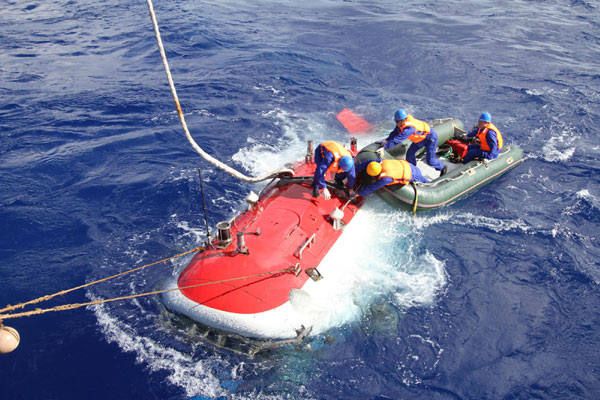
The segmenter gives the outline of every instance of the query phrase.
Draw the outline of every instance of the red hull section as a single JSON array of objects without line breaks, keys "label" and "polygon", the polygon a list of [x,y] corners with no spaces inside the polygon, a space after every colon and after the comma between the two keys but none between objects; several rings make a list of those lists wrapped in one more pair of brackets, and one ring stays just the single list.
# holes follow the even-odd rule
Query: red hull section
[{"label": "red hull section", "polygon": [[[296,176],[305,178],[278,179],[265,188],[258,202],[253,208],[238,215],[231,223],[232,244],[223,249],[210,247],[195,256],[179,277],[178,284],[184,296],[196,303],[218,310],[241,314],[254,314],[271,310],[288,302],[291,289],[301,289],[310,277],[305,271],[309,268],[316,268],[343,231],[334,229],[330,214],[336,207],[342,210],[347,200],[344,190],[332,190],[332,198],[326,201],[323,197],[313,198],[311,185],[315,164],[300,163],[295,166]],[[350,202],[344,209],[343,223],[347,225],[357,212],[359,206]],[[243,232],[248,253],[238,251],[236,240],[238,232]],[[206,283],[206,285],[189,288],[184,287]],[[285,272],[275,272],[289,269]],[[217,241],[212,243],[217,246]]]}]

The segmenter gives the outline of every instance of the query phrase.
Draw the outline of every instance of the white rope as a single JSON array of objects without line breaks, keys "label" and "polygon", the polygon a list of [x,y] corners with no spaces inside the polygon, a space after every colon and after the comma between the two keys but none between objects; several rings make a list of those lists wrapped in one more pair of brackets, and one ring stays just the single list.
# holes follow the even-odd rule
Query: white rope
[{"label": "white rope", "polygon": [[283,173],[294,175],[293,170],[285,168],[280,169],[259,177],[249,177],[221,162],[204,151],[195,141],[192,137],[188,129],[179,101],[169,67],[158,26],[151,0],[147,0],[148,7],[152,21],[158,46],[160,51],[161,57],[179,117],[186,136],[188,140],[196,152],[202,156],[208,162],[235,177],[241,180],[249,182],[257,182],[266,180]]}]

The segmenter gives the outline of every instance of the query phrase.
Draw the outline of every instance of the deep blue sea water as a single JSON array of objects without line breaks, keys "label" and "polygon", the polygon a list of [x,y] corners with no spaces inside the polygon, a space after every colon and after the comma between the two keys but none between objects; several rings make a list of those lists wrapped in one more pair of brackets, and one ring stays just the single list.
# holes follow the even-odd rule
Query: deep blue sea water
[{"label": "deep blue sea water", "polygon": [[[3,321],[21,332],[21,344],[15,352],[0,356],[1,399],[532,399],[596,399],[600,397],[600,188],[600,4],[592,0],[425,2],[312,0],[279,2],[156,0],[154,4],[178,93],[193,137],[208,153],[249,175],[264,174],[304,155],[307,140],[349,140],[334,115],[348,107],[378,126],[375,132],[359,137],[359,148],[393,129],[392,113],[401,106],[422,120],[457,116],[470,128],[482,111],[490,111],[507,142],[524,148],[526,162],[491,184],[444,209],[413,216],[372,198],[354,229],[349,229],[335,254],[348,276],[331,298],[312,304],[328,326],[301,347],[281,349],[251,358],[226,351],[203,341],[194,325],[181,323],[153,297]],[[63,290],[191,249],[204,239],[205,228],[197,168],[202,167],[211,227],[242,209],[246,193],[261,186],[241,182],[203,161],[187,143],[173,105],[145,1],[82,0],[6,1],[0,2],[0,307]],[[45,307],[150,291],[182,269],[189,257],[39,304]]]}]

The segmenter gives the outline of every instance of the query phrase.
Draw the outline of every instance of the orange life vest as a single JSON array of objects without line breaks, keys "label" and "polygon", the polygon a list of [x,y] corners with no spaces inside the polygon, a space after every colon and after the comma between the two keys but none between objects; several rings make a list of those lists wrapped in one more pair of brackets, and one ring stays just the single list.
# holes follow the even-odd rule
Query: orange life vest
[{"label": "orange life vest", "polygon": [[410,182],[412,177],[412,172],[410,164],[405,160],[385,160],[381,162],[382,170],[379,177],[388,177],[393,179],[394,181],[386,185],[401,184],[406,184]]},{"label": "orange life vest", "polygon": [[498,149],[501,149],[503,146],[503,138],[500,132],[497,127],[490,123],[485,128],[479,129],[476,135],[479,141],[481,146],[481,150],[486,151],[492,151],[487,141],[487,134],[490,129],[494,130],[497,135]]},{"label": "orange life vest", "polygon": [[339,161],[341,157],[346,156],[351,156],[351,153],[341,144],[337,142],[333,141],[326,141],[321,144],[321,150],[322,156],[324,159],[323,147],[334,155],[334,162],[329,166],[328,171],[337,172],[335,173],[345,172],[339,168]]},{"label": "orange life vest", "polygon": [[412,115],[408,115],[400,129],[400,131],[407,127],[411,127],[415,128],[416,132],[409,136],[408,139],[415,143],[419,143],[425,139],[429,133],[431,129],[429,125],[425,122],[414,118]]}]

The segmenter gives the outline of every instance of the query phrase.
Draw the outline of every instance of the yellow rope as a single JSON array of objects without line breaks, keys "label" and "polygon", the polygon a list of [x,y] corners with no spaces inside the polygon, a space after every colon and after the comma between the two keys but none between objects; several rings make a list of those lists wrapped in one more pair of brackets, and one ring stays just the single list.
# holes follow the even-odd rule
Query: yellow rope
[{"label": "yellow rope", "polygon": [[144,269],[157,264],[164,263],[173,259],[178,258],[203,249],[203,247],[197,247],[193,249],[149,264],[114,275],[91,282],[69,289],[60,291],[51,295],[47,295],[22,303],[15,305],[8,305],[4,308],[0,309],[0,313],[11,311],[16,309],[23,308],[28,305],[37,303],[51,299],[57,296],[61,295],[89,286],[122,276],[134,272]]},{"label": "yellow rope", "polygon": [[31,311],[12,314],[0,314],[0,327],[1,325],[1,320],[41,314],[49,312],[70,310],[87,306],[107,303],[122,300],[130,299],[169,292],[171,291],[187,289],[196,287],[245,279],[281,273],[294,273],[295,271],[294,267],[290,267],[285,269],[275,271],[271,271],[258,274],[241,277],[232,278],[218,281],[207,282],[183,287],[172,288],[137,294],[113,298],[108,299],[96,300],[84,303],[76,303],[58,306],[52,308],[44,309],[39,308]]},{"label": "yellow rope", "polygon": [[418,202],[418,193],[417,184],[416,186],[415,182],[411,182],[411,184],[413,187],[415,194],[414,202],[413,207],[412,214],[415,215],[417,210]]}]

